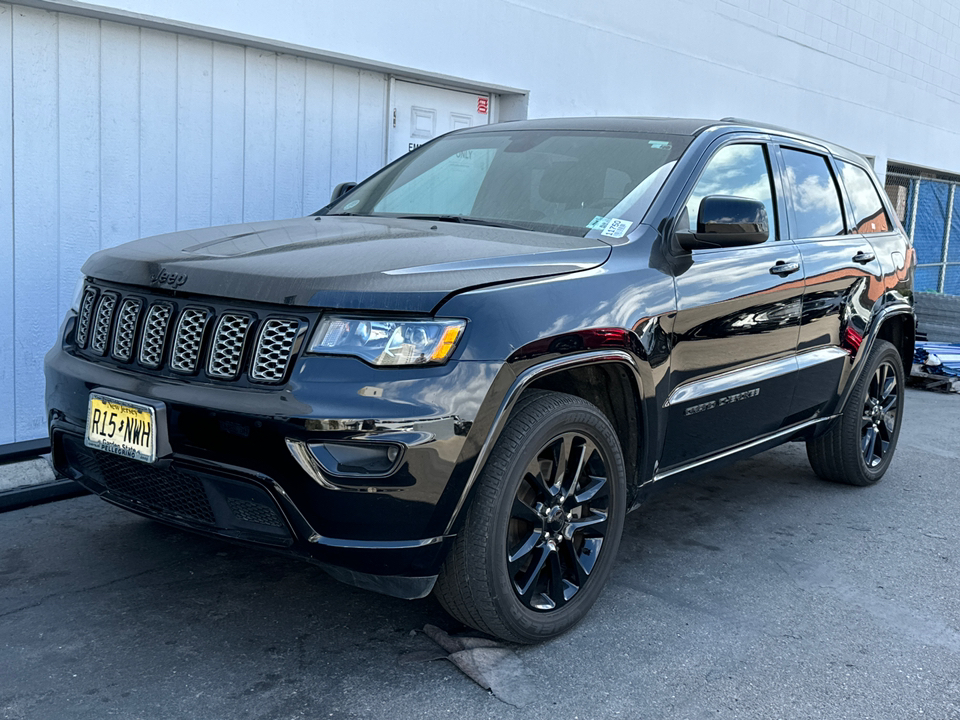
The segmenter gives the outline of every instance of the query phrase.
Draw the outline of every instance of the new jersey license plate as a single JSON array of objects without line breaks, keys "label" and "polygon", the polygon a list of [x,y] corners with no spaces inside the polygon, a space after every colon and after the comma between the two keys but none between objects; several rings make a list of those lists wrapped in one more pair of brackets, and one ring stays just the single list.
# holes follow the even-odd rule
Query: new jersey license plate
[{"label": "new jersey license plate", "polygon": [[125,400],[118,399],[96,393],[90,393],[85,438],[86,446],[148,463],[154,462],[156,458],[156,440],[155,411],[153,407]]}]

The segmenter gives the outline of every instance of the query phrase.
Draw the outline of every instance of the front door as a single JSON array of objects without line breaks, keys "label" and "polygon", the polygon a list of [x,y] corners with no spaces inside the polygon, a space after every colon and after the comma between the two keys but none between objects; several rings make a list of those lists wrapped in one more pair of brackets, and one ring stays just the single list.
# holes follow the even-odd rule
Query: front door
[{"label": "front door", "polygon": [[490,95],[462,92],[397,80],[393,83],[388,122],[388,162],[392,162],[408,152],[438,136],[460,128],[488,124],[490,116]]},{"label": "front door", "polygon": [[768,153],[763,143],[736,142],[721,147],[708,161],[684,207],[694,227],[701,198],[714,195],[746,197],[762,201],[767,209],[771,235],[765,243],[746,247],[694,250],[688,267],[676,277],[677,307],[671,359],[671,393],[668,399],[666,436],[659,467],[662,471],[692,462],[778,430],[786,419],[797,380],[796,354],[803,287],[802,261],[798,247],[788,239],[781,239]]}]

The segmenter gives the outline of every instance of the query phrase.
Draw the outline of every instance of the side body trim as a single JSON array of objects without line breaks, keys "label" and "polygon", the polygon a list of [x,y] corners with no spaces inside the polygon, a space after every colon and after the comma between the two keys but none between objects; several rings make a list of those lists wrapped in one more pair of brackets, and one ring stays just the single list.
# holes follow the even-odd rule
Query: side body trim
[{"label": "side body trim", "polygon": [[733,390],[738,387],[767,380],[839,358],[848,356],[848,352],[838,347],[827,347],[813,350],[789,357],[761,363],[730,372],[687,383],[676,388],[664,403],[664,407],[690,401],[718,393]]}]

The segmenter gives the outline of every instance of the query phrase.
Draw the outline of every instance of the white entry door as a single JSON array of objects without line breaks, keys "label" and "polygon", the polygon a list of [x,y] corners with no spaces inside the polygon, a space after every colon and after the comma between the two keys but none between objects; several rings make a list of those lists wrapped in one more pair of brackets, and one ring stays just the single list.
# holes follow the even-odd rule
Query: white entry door
[{"label": "white entry door", "polygon": [[389,163],[433,138],[459,128],[488,124],[490,115],[490,96],[463,92],[396,80],[393,84],[388,122],[389,128],[388,159]]}]

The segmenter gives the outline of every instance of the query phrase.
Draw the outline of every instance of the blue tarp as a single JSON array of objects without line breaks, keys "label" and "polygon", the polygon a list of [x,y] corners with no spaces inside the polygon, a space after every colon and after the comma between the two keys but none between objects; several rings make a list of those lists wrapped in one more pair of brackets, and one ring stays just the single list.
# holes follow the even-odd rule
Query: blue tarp
[{"label": "blue tarp", "polygon": [[[960,377],[960,344],[952,344],[918,341],[916,345],[914,360],[916,364],[924,365],[924,371],[929,374]],[[934,358],[940,360],[938,365]]]}]

